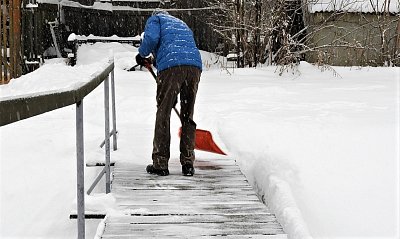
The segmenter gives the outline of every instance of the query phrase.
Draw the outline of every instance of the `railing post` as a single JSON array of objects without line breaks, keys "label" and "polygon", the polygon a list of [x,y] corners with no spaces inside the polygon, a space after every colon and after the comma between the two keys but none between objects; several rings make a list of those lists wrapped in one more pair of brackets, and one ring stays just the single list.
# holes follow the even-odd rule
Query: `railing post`
[{"label": "railing post", "polygon": [[106,182],[106,192],[107,194],[111,192],[110,171],[110,146],[109,127],[110,129],[109,122],[109,77],[107,77],[104,81],[104,97],[105,117],[105,162]]},{"label": "railing post", "polygon": [[114,68],[111,72],[111,86],[112,106],[113,130],[112,129],[113,135],[113,149],[114,151],[117,150],[117,137],[116,120],[116,115],[115,98],[115,90],[114,73]]},{"label": "railing post", "polygon": [[83,114],[83,101],[79,101],[81,102],[76,103],[76,138],[77,160],[77,211],[78,235],[78,239],[85,239],[85,208],[84,177],[84,149]]}]

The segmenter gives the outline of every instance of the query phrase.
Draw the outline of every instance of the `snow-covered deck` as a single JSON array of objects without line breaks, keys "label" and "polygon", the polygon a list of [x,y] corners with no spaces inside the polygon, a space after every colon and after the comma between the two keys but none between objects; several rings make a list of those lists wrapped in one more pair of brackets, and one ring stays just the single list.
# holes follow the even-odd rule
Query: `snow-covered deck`
[{"label": "snow-covered deck", "polygon": [[181,168],[178,162],[171,162],[169,167],[171,175],[165,177],[161,177],[147,174],[143,166],[119,161],[115,165],[112,192],[115,196],[118,207],[117,212],[107,216],[104,222],[101,238],[127,237],[132,238],[193,238],[216,236],[229,236],[229,238],[288,238],[274,215],[259,199],[233,159],[216,159],[208,161],[204,160],[197,160],[195,164],[196,174],[192,177],[181,176]]}]

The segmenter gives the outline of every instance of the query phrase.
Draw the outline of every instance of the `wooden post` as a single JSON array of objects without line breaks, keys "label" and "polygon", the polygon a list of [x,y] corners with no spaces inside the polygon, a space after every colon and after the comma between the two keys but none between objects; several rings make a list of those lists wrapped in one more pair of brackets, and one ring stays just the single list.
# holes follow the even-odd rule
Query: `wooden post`
[{"label": "wooden post", "polygon": [[3,6],[3,12],[1,22],[3,31],[2,38],[0,41],[2,41],[2,52],[3,56],[2,63],[3,68],[2,71],[3,72],[2,83],[7,83],[8,81],[8,71],[7,48],[8,44],[7,43],[7,36],[8,34],[7,25],[8,5],[7,0],[2,0],[2,2],[1,6]]},{"label": "wooden post", "polygon": [[38,55],[39,51],[38,46],[38,32],[39,26],[38,21],[40,17],[40,11],[38,10],[34,11],[33,10],[34,26],[34,36],[33,45],[34,51],[34,61],[38,59]]},{"label": "wooden post", "polygon": [[19,44],[20,52],[20,59],[19,57],[20,63],[20,72],[21,76],[23,74],[25,69],[24,60],[24,54],[25,56],[24,47],[24,40],[25,42],[24,35],[24,27],[26,23],[25,15],[26,10],[24,8],[24,0],[20,0],[20,40]]},{"label": "wooden post", "polygon": [[[4,44],[0,44],[0,69],[1,67],[0,76],[0,84],[3,84],[3,49],[2,45]],[[0,43],[1,43],[3,27],[2,26],[3,6],[3,2],[4,1],[0,0],[0,33],[1,31],[0,39]]]},{"label": "wooden post", "polygon": [[[28,32],[29,30],[28,37],[29,50],[28,57],[28,61],[32,60],[33,50],[33,37],[34,39],[33,33],[34,27],[33,23],[34,19],[34,13],[32,7],[28,12],[28,25],[29,23]],[[29,68],[28,70],[30,70]]]},{"label": "wooden post", "polygon": [[16,78],[22,75],[21,62],[21,31],[21,0],[13,0],[13,32],[12,36],[13,40],[13,47],[14,51],[12,52],[13,62],[14,62],[13,69],[14,75],[11,77]]},{"label": "wooden post", "polygon": [[[400,53],[400,19],[398,20],[397,29],[397,36],[396,47],[395,56],[399,55]],[[399,61],[400,63],[400,60],[398,60]]]},{"label": "wooden post", "polygon": [[1,0],[0,21],[0,28],[1,34],[0,43],[0,59],[1,65],[0,84],[5,84],[9,82],[11,78],[15,78],[21,75],[20,53],[21,47],[21,28],[20,24],[21,20],[21,7],[20,9],[21,0]]},{"label": "wooden post", "polygon": [[15,61],[14,53],[15,49],[14,48],[14,8],[14,0],[10,0],[9,5],[9,33],[8,37],[9,57],[9,65],[10,63],[9,72],[10,78],[13,78],[15,73],[14,70],[14,66],[15,64],[14,59]]}]

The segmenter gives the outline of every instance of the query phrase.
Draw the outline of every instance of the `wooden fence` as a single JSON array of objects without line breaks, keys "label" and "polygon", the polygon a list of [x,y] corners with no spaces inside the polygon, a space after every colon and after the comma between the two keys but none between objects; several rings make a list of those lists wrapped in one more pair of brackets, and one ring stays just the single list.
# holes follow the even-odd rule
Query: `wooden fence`
[{"label": "wooden fence", "polygon": [[0,57],[1,65],[0,84],[4,84],[9,82],[11,78],[16,78],[22,74],[21,60],[21,0],[1,0],[0,20],[1,18],[0,30],[1,34],[0,45]]},{"label": "wooden fence", "polygon": [[[143,31],[145,23],[151,12],[156,6],[146,2],[139,3],[135,2],[133,6],[127,6],[126,10],[115,9],[114,11],[96,9],[89,6],[62,6],[58,4],[44,3],[36,3],[36,0],[0,0],[1,4],[0,18],[1,22],[0,26],[1,34],[0,43],[1,79],[0,84],[8,83],[12,79],[37,69],[45,59],[55,57],[66,57],[68,48],[67,39],[70,33],[81,35],[111,36],[116,35],[122,37],[132,37],[138,35]],[[221,41],[217,35],[204,20],[205,15],[211,14],[210,10],[190,11],[182,11],[177,10],[170,12],[185,21],[192,28],[197,43],[200,49],[213,52]],[[123,3],[115,1],[113,5],[118,6]],[[185,9],[189,6],[176,6]]]}]

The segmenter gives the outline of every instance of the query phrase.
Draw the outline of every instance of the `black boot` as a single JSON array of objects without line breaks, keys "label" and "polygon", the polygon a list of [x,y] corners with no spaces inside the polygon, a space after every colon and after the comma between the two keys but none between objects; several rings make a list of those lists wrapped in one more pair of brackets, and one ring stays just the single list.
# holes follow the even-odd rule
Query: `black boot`
[{"label": "black boot", "polygon": [[146,167],[146,169],[147,173],[152,174],[156,174],[160,176],[168,176],[169,174],[169,170],[167,169],[159,169],[153,168],[155,167],[151,164]]},{"label": "black boot", "polygon": [[182,165],[182,174],[185,176],[193,176],[195,172],[195,170],[193,166],[194,165],[188,164],[184,164],[186,165]]}]

